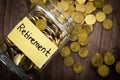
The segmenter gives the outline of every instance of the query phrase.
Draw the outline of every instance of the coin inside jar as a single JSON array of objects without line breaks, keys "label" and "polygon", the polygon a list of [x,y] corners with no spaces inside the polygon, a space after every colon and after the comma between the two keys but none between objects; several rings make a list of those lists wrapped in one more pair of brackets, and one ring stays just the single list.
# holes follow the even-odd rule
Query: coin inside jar
[{"label": "coin inside jar", "polygon": [[23,70],[27,71],[31,69],[33,66],[33,62],[32,64],[31,60],[26,57],[25,61],[24,59],[24,64],[21,65],[23,66],[21,66]]},{"label": "coin inside jar", "polygon": [[19,65],[21,61],[24,56],[25,55],[20,54],[17,54],[14,58],[15,59],[13,59],[16,65]]}]

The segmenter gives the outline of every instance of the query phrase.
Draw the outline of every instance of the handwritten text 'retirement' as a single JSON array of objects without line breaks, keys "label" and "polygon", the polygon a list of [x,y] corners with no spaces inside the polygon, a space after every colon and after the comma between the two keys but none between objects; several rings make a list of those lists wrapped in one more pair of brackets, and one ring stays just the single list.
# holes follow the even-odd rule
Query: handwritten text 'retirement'
[{"label": "handwritten text 'retirement'", "polygon": [[19,25],[17,29],[20,33],[21,31],[21,33],[24,37],[25,38],[29,41],[30,41],[31,44],[34,45],[37,49],[38,50],[45,54],[45,55],[47,58],[50,53],[51,49],[52,48],[47,49],[36,40],[34,40],[36,39],[32,37],[32,33],[31,32],[26,30],[25,28],[27,27],[22,23],[20,26]]}]

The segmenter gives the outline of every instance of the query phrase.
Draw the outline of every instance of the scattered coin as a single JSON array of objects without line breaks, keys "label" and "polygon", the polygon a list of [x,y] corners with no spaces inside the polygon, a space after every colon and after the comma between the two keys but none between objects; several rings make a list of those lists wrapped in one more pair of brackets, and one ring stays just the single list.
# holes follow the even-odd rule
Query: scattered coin
[{"label": "scattered coin", "polygon": [[69,67],[73,65],[74,63],[74,59],[70,56],[68,56],[64,58],[64,62],[65,66]]},{"label": "scattered coin", "polygon": [[86,14],[89,14],[96,10],[96,8],[93,3],[94,2],[89,1],[85,4],[85,8],[86,12],[85,10]]},{"label": "scattered coin", "polygon": [[106,65],[103,64],[99,66],[97,72],[98,70],[98,74],[103,77],[105,77],[109,75],[110,71],[109,67]]},{"label": "scattered coin", "polygon": [[88,25],[92,25],[95,24],[96,20],[95,16],[92,14],[88,14],[87,16],[86,14],[85,21]]},{"label": "scattered coin", "polygon": [[115,59],[114,55],[110,52],[105,52],[104,55],[104,60],[105,64],[110,65],[114,64],[115,63]]},{"label": "scattered coin", "polygon": [[73,71],[76,73],[81,73],[83,70],[83,64],[79,62],[76,62],[73,66]]},{"label": "scattered coin", "polygon": [[76,41],[74,43],[73,41],[70,45],[71,50],[74,52],[78,52],[80,48],[80,44]]},{"label": "scattered coin", "polygon": [[86,1],[87,0],[75,0],[80,4],[84,4]]},{"label": "scattered coin", "polygon": [[71,30],[70,37],[70,41],[76,41],[77,39],[77,31],[73,30],[72,32]]},{"label": "scattered coin", "polygon": [[94,56],[91,57],[91,63],[93,67],[97,67],[101,65],[103,63],[103,59],[100,53],[96,53],[92,55]]},{"label": "scattered coin", "polygon": [[76,5],[76,11],[79,11],[84,13],[86,9],[85,8],[85,4],[80,4]]},{"label": "scattered coin", "polygon": [[88,34],[92,32],[93,30],[93,25],[84,24],[82,27],[82,29],[85,29],[86,30]]},{"label": "scattered coin", "polygon": [[120,74],[120,61],[117,61],[115,67],[116,72]]},{"label": "scattered coin", "polygon": [[75,12],[75,8],[74,5],[70,5],[68,10],[64,12],[66,13],[64,14],[68,17],[71,17],[73,15],[71,14]]},{"label": "scattered coin", "polygon": [[112,20],[108,19],[105,19],[103,22],[103,27],[106,29],[111,29],[113,25]]},{"label": "scattered coin", "polygon": [[98,8],[102,8],[103,7],[105,3],[104,0],[95,0],[94,3],[94,5]]},{"label": "scattered coin", "polygon": [[84,29],[80,29],[82,30],[79,30],[77,34],[78,38],[78,41],[80,45],[86,45],[88,42],[88,34],[86,30]]},{"label": "scattered coin", "polygon": [[86,47],[82,47],[81,49],[80,47],[79,54],[80,58],[86,58],[87,57],[89,52],[87,48]]},{"label": "scattered coin", "polygon": [[109,4],[105,4],[102,9],[105,14],[108,14],[112,13],[113,9],[111,5]]},{"label": "scattered coin", "polygon": [[66,57],[70,55],[71,52],[69,46],[65,46],[61,49],[60,54],[62,57]]},{"label": "scattered coin", "polygon": [[66,1],[62,0],[60,3],[59,1],[57,5],[64,11],[67,11],[69,8],[69,3]]},{"label": "scattered coin", "polygon": [[84,16],[82,12],[74,12],[72,15],[72,19],[77,23],[83,24],[84,22]]},{"label": "scattered coin", "polygon": [[105,12],[104,14],[102,11],[100,11],[96,13],[96,20],[99,22],[103,22],[106,18]]}]

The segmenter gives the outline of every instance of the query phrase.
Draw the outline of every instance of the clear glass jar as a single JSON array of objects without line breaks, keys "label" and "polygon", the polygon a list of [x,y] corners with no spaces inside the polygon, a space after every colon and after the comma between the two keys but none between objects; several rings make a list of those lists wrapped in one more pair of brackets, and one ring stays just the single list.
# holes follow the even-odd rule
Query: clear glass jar
[{"label": "clear glass jar", "polygon": [[56,5],[56,4],[50,1],[47,1],[45,5],[37,5],[22,19],[14,28],[3,40],[0,44],[0,60],[14,72],[22,79],[26,80],[29,79],[33,79],[46,65],[55,54],[56,53],[68,42],[70,34],[69,36],[69,34],[72,29],[74,24],[71,19],[71,18],[66,17],[63,13]]}]

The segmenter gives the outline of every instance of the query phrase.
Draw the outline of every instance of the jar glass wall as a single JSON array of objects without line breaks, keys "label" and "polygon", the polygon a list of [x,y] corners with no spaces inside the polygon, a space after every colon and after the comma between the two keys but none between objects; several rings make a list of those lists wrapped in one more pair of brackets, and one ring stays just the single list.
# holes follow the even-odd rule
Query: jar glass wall
[{"label": "jar glass wall", "polygon": [[58,51],[68,42],[70,34],[69,36],[69,34],[71,30],[73,25],[74,25],[71,19],[72,18],[67,18],[63,13],[56,5],[56,4],[50,1],[49,3],[49,1],[45,4],[47,5],[37,5],[23,18],[7,36],[3,40],[0,44],[0,60],[14,72],[23,79],[33,79],[47,64]]}]

